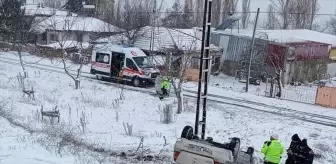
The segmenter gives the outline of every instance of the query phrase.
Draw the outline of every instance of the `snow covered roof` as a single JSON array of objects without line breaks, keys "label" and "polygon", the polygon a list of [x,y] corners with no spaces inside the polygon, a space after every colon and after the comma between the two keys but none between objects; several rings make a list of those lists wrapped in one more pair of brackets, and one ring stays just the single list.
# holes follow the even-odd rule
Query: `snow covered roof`
[{"label": "snow covered roof", "polygon": [[34,31],[38,31],[42,33],[48,30],[62,31],[66,30],[75,31],[96,32],[118,32],[122,30],[115,26],[93,17],[72,16],[60,16],[54,15],[37,24],[34,28]]},{"label": "snow covered roof", "polygon": [[[153,51],[160,51],[164,49],[168,49],[175,48],[175,44],[180,50],[187,51],[201,51],[201,43],[202,45],[201,39],[197,37],[197,29],[174,29],[163,27],[155,27],[154,34],[154,44]],[[151,50],[150,45],[151,47],[151,40],[152,26],[146,26],[141,29],[137,34],[139,37],[135,41],[133,46],[138,47],[145,50]],[[123,34],[116,35],[106,38],[98,39],[97,42],[105,42],[120,43],[121,41],[128,42],[127,37]],[[219,51],[221,50],[218,46],[211,45],[211,51]]]},{"label": "snow covered roof", "polygon": [[82,42],[72,41],[69,40],[67,41],[56,42],[51,44],[45,45],[41,45],[44,47],[49,47],[55,49],[62,49],[63,46],[63,49],[74,48],[74,47],[79,48],[88,49],[90,45],[90,44],[86,42]]},{"label": "snow covered roof", "polygon": [[[258,29],[256,32],[256,37],[259,38],[271,40],[271,41],[275,41],[281,43],[288,43],[309,42],[317,42],[322,43],[329,44],[333,46],[336,46],[336,36],[328,34],[310,30],[305,29],[287,30],[266,30]],[[223,31],[224,30],[213,31],[213,33],[218,33],[231,35],[242,36],[252,37],[253,30],[249,29],[241,29],[240,28],[239,33],[237,29],[233,29],[231,34],[231,30],[227,30]]]},{"label": "snow covered roof", "polygon": [[[69,12],[67,11],[57,9],[48,7],[45,7],[41,5],[35,4],[27,4],[23,6],[21,6],[21,9],[25,9],[25,15],[32,15],[30,16],[41,15],[50,16],[54,15],[65,16],[69,14]],[[78,15],[74,13],[70,13],[72,14],[71,15],[76,16]]]}]

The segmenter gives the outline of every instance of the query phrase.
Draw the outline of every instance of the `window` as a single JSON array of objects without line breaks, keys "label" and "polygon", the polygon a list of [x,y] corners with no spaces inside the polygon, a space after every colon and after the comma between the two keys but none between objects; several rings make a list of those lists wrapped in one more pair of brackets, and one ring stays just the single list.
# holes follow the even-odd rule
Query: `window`
[{"label": "window", "polygon": [[137,70],[137,68],[133,61],[131,59],[127,58],[126,61],[126,67],[130,68],[134,70]]},{"label": "window", "polygon": [[109,64],[110,58],[110,54],[102,53],[96,53],[96,62],[107,64]]},{"label": "window", "polygon": [[50,41],[58,41],[58,39],[56,34],[50,34]]},{"label": "window", "polygon": [[137,65],[141,68],[148,68],[153,67],[153,65],[147,56],[142,56],[140,57],[133,57],[133,59]]}]

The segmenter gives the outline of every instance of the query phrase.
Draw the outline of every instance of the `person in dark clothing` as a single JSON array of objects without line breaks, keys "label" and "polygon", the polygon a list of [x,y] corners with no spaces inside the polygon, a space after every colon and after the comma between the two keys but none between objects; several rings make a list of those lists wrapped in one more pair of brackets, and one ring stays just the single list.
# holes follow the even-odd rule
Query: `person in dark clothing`
[{"label": "person in dark clothing", "polygon": [[299,150],[300,164],[312,164],[313,162],[314,157],[314,153],[310,147],[308,146],[307,141],[306,139],[303,139],[299,147],[298,146]]},{"label": "person in dark clothing", "polygon": [[292,136],[292,140],[290,146],[287,150],[287,153],[288,157],[285,164],[298,164],[298,163],[300,160],[299,155],[298,157],[299,153],[299,147],[301,144],[301,140],[298,135],[299,134],[295,134]]}]

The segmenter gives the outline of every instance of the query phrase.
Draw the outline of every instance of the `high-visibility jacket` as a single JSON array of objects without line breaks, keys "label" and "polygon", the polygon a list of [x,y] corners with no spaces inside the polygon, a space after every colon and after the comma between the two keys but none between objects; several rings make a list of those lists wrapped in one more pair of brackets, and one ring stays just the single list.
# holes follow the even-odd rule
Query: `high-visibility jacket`
[{"label": "high-visibility jacket", "polygon": [[169,82],[167,80],[163,80],[161,83],[161,88],[166,89],[170,88],[169,87]]},{"label": "high-visibility jacket", "polygon": [[263,146],[261,150],[265,157],[264,158],[265,161],[273,163],[278,164],[280,163],[281,157],[284,152],[284,148],[282,144],[281,144],[279,140],[273,140],[269,141],[266,141]]}]

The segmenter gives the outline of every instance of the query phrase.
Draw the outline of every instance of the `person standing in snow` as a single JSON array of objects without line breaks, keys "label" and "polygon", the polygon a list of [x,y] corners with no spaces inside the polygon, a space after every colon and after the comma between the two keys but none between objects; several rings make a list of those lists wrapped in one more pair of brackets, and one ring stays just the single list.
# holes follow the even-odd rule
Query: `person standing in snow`
[{"label": "person standing in snow", "polygon": [[270,138],[270,141],[265,141],[263,146],[261,150],[261,151],[264,155],[264,164],[279,164],[281,159],[281,157],[284,151],[284,147],[283,146],[278,139],[279,138],[277,134],[272,134]]},{"label": "person standing in snow", "polygon": [[288,149],[287,148],[287,153],[288,157],[285,164],[294,164],[299,162],[300,161],[299,152],[299,148],[298,148],[301,144],[301,140],[298,135],[299,134],[294,134],[291,139],[292,139],[291,143]]},{"label": "person standing in snow", "polygon": [[313,164],[314,154],[314,153],[310,147],[308,146],[307,141],[306,139],[303,139],[301,143],[298,147],[299,155],[300,159],[299,163],[302,164]]},{"label": "person standing in snow", "polygon": [[168,96],[169,83],[168,78],[167,80],[166,78],[162,80],[161,84],[162,98],[166,96]]}]

